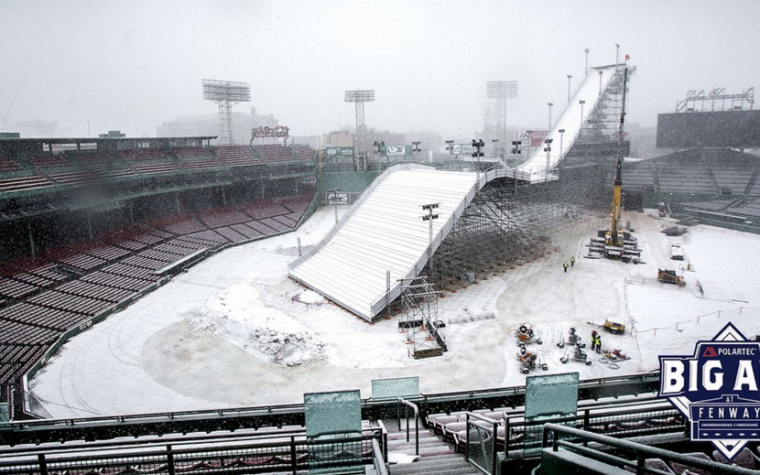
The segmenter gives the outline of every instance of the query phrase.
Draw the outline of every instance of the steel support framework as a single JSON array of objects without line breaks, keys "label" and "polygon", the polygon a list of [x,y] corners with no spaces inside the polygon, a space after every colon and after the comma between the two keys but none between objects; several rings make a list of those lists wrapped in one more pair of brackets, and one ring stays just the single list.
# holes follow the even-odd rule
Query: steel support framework
[{"label": "steel support framework", "polygon": [[438,312],[438,293],[427,281],[425,276],[416,276],[418,277],[402,280],[402,286],[401,299],[404,307],[403,316],[400,320],[399,327],[407,332],[407,344],[411,346],[410,355],[416,359],[438,356],[442,355],[447,349]]},{"label": "steel support framework", "polygon": [[[624,100],[623,88],[624,84],[623,75],[624,67],[621,65],[607,87],[602,90],[601,81],[599,91],[600,99],[579,132],[577,143],[618,142],[618,128]],[[629,67],[629,75],[635,71],[635,67]]]},{"label": "steel support framework", "polygon": [[232,124],[231,107],[236,104],[243,102],[250,102],[250,87],[247,83],[217,80],[204,79],[202,83],[204,99],[216,102],[218,106],[220,126],[219,145],[234,145],[234,139],[232,133]]},{"label": "steel support framework", "polygon": [[345,102],[351,102],[355,103],[356,130],[355,133],[355,161],[354,165],[357,172],[361,168],[360,161],[360,156],[366,168],[367,156],[369,146],[368,131],[365,122],[364,106],[365,102],[371,102],[375,100],[375,90],[350,90],[345,92]]},{"label": "steel support framework", "polygon": [[513,180],[494,180],[481,189],[433,256],[432,272],[426,280],[439,289],[454,290],[460,286],[486,279],[494,273],[523,263],[544,254],[550,247],[552,233],[563,221],[568,205],[554,199],[559,188],[554,183],[515,187]]}]

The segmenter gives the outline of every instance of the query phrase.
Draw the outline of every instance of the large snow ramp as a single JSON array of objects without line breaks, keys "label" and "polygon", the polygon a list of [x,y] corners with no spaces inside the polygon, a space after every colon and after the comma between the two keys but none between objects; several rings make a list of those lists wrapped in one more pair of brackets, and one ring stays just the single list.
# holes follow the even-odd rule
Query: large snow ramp
[{"label": "large snow ramp", "polygon": [[[518,166],[518,170],[530,173],[532,183],[556,179],[551,172],[570,150],[577,139],[584,124],[593,113],[603,95],[617,74],[622,74],[623,64],[592,68],[579,88],[546,138],[553,139],[550,152],[545,152],[543,146],[538,147],[525,162]],[[550,157],[547,170],[547,154]],[[564,134],[560,134],[560,129],[564,129]],[[583,106],[579,101],[584,101]]]},{"label": "large snow ramp", "polygon": [[438,171],[419,165],[402,165],[387,170],[369,187],[325,239],[307,254],[291,263],[289,273],[291,278],[311,288],[369,322],[385,308],[388,296],[386,272],[390,271],[391,301],[401,293],[399,279],[411,277],[421,274],[428,259],[429,221],[423,221],[422,216],[428,213],[420,206],[436,202],[440,205],[435,211],[439,217],[433,221],[433,253],[438,247],[487,178],[481,174],[479,183],[477,173]]}]

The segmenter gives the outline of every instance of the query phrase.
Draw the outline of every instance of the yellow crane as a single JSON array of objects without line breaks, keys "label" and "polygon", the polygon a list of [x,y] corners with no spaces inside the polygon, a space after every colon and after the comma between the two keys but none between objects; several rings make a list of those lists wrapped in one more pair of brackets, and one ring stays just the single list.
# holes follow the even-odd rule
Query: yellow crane
[{"label": "yellow crane", "polygon": [[626,65],[624,72],[622,108],[620,118],[616,166],[616,173],[613,188],[613,193],[611,215],[611,223],[605,238],[605,245],[623,248],[624,244],[624,236],[620,229],[620,209],[622,193],[622,173],[624,130],[625,111],[627,80],[627,74],[628,70]]}]

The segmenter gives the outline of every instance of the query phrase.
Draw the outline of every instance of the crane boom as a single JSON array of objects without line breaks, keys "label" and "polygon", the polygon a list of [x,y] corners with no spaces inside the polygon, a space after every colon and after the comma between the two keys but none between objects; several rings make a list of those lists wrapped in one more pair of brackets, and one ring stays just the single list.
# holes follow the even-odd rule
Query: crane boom
[{"label": "crane boom", "polygon": [[628,69],[626,64],[624,71],[622,107],[620,117],[616,163],[616,173],[613,188],[613,197],[612,202],[610,232],[607,244],[615,246],[623,246],[623,240],[619,230],[620,214],[620,208],[622,192],[622,173],[624,130],[627,78],[627,73]]}]

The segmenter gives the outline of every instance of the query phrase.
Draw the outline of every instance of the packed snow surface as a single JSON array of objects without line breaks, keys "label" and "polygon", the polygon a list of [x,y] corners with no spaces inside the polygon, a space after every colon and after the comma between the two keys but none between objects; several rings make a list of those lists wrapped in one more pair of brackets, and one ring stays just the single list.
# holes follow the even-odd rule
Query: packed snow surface
[{"label": "packed snow surface", "polygon": [[[527,256],[513,268],[495,269],[477,276],[477,283],[443,295],[438,305],[449,351],[441,357],[415,361],[408,333],[398,330],[398,316],[383,318],[371,325],[287,278],[288,263],[298,256],[298,237],[303,247],[318,243],[334,224],[334,208],[321,209],[296,232],[232,248],[202,262],[168,284],[67,342],[30,382],[29,390],[43,407],[41,414],[60,418],[95,415],[187,410],[303,402],[303,393],[341,389],[358,389],[369,398],[372,379],[418,376],[423,394],[521,385],[525,383],[518,359],[517,327],[529,322],[544,344],[527,346],[549,370],[534,369],[531,374],[578,372],[582,379],[623,375],[658,370],[660,355],[691,355],[698,340],[712,339],[729,321],[749,338],[760,333],[760,236],[701,225],[689,228],[682,238],[683,261],[670,260],[668,237],[660,231],[674,222],[651,213],[625,213],[622,222],[631,221],[643,250],[643,264],[631,265],[604,259],[586,259],[588,238],[606,226],[606,217],[587,214],[560,222],[545,256]],[[608,320],[627,325],[624,336],[601,332],[604,351],[617,350],[631,359],[612,363],[585,347],[590,366],[575,361],[561,362],[570,352],[557,346],[573,326],[586,344],[593,326]],[[688,282],[686,287],[658,283],[657,268],[674,270]],[[574,255],[575,263],[565,274],[561,264]]]}]

